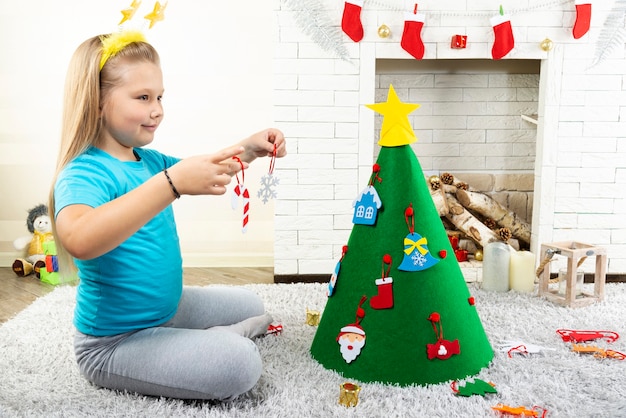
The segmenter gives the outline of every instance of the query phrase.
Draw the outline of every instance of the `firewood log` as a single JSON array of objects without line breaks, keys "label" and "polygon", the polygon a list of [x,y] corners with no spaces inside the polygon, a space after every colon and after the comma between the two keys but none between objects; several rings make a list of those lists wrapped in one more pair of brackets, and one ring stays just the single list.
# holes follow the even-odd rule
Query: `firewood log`
[{"label": "firewood log", "polygon": [[446,197],[450,211],[445,217],[459,230],[463,232],[467,236],[476,242],[479,246],[484,248],[488,243],[496,241],[501,241],[494,231],[491,230],[461,205],[457,199],[452,194],[447,194]]},{"label": "firewood log", "polygon": [[526,243],[529,244],[531,239],[531,230],[530,225],[516,214],[485,194],[481,193],[458,189],[456,193],[456,197],[463,206],[493,220],[502,227],[508,228],[511,232],[513,236]]},{"label": "firewood log", "polygon": [[431,197],[440,217],[447,215],[449,211],[449,209],[446,198],[445,199],[445,194],[442,189],[432,190],[434,189],[430,188]]}]

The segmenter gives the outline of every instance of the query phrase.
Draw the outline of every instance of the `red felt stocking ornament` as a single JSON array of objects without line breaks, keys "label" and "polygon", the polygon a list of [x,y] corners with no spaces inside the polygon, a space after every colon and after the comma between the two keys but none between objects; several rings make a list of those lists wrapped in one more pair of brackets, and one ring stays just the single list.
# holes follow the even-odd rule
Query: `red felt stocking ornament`
[{"label": "red felt stocking ornament", "polygon": [[573,29],[573,36],[576,40],[580,38],[587,33],[590,27],[591,13],[592,5],[589,0],[575,0],[576,14],[576,18],[575,23]]},{"label": "red felt stocking ornament", "polygon": [[515,43],[510,20],[506,15],[501,14],[495,16],[490,19],[491,24],[493,28],[495,37],[494,43],[492,49],[492,55],[493,59],[501,59],[513,49]]},{"label": "red felt stocking ornament", "polygon": [[[370,298],[370,306],[374,309],[388,309],[393,307],[394,300],[393,297],[393,279],[388,276],[392,260],[390,255],[386,254],[383,258],[383,270],[380,279],[376,280],[375,283],[378,289],[378,294]],[[387,270],[384,269],[384,265],[387,265]]]},{"label": "red felt stocking ornament", "polygon": [[385,278],[382,278],[375,281],[378,288],[378,294],[374,296],[370,299],[370,304],[373,309],[388,309],[393,307],[393,280],[390,276]]},{"label": "red felt stocking ornament", "polygon": [[412,13],[406,13],[405,16],[404,28],[401,41],[401,47],[416,59],[422,59],[424,55],[424,44],[421,38],[421,31],[423,27],[426,15],[417,13],[417,5],[416,3]]},{"label": "red felt stocking ornament", "polygon": [[345,2],[341,25],[344,32],[355,42],[361,41],[364,35],[363,27],[361,21],[360,16],[364,2],[364,0],[346,0]]}]

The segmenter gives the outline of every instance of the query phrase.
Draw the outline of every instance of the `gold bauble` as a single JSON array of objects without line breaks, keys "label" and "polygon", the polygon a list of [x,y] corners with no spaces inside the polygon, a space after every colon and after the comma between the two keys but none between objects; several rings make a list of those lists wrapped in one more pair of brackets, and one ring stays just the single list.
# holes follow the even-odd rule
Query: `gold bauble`
[{"label": "gold bauble", "polygon": [[383,24],[378,28],[378,36],[381,38],[387,38],[391,35],[391,31],[389,27],[387,25]]},{"label": "gold bauble", "polygon": [[541,42],[540,46],[542,50],[547,52],[551,50],[553,47],[553,42],[551,39],[547,38],[546,38]]},{"label": "gold bauble", "polygon": [[476,250],[474,256],[475,260],[480,261],[484,260],[483,259],[483,251],[481,250]]}]

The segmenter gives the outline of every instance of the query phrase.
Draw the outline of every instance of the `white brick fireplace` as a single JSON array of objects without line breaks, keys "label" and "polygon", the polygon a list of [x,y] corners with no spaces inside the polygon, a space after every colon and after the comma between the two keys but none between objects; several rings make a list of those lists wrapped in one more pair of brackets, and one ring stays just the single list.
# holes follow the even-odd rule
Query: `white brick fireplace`
[{"label": "white brick fireplace", "polygon": [[[541,243],[574,240],[607,247],[609,256],[608,273],[626,273],[626,206],[622,190],[626,185],[626,66],[623,44],[601,63],[588,69],[596,52],[599,34],[612,5],[594,1],[591,30],[578,41],[571,36],[575,16],[574,1],[521,1],[510,11],[516,47],[503,60],[538,70],[521,71],[518,76],[501,75],[502,61],[491,61],[492,30],[488,18],[497,13],[499,2],[450,0],[419,4],[427,19],[421,34],[425,44],[425,58],[418,62],[399,46],[404,23],[403,2],[366,0],[361,16],[366,37],[357,44],[344,35],[338,39],[350,59],[337,58],[336,48],[324,49],[296,22],[304,15],[295,5],[322,4],[327,8],[308,15],[326,19],[339,31],[344,2],[276,1],[275,10],[279,27],[275,59],[275,121],[289,139],[289,154],[277,167],[281,180],[276,208],[275,243],[275,275],[311,275],[330,274],[352,230],[352,201],[369,178],[375,157],[375,113],[363,105],[379,101],[391,81],[404,102],[426,103],[413,114],[412,124],[420,141],[415,149],[425,171],[517,172],[535,172],[531,251],[536,253]],[[477,106],[464,114],[463,107],[471,106],[459,99],[444,103],[438,113],[425,94],[439,92],[419,82],[450,71],[452,63],[462,68],[465,59],[469,67],[479,62],[482,69],[494,63],[494,69],[466,76],[466,85],[475,84],[484,96],[497,95],[498,88],[509,91],[524,79],[513,101],[519,103],[519,116],[497,114],[499,97],[490,105]],[[436,143],[442,123],[465,120],[454,128],[459,141],[452,147]],[[495,133],[488,135],[472,133],[472,120],[493,120]],[[419,64],[415,77],[398,76],[397,70],[381,74],[380,70],[396,62],[402,69]],[[468,35],[467,49],[450,49],[452,35]],[[391,37],[379,38],[377,28],[384,23],[391,28]],[[511,150],[512,155],[489,159],[495,148]],[[497,139],[504,129],[497,124],[504,123],[514,140]],[[546,37],[553,41],[553,49],[544,52],[539,46]],[[455,161],[470,167],[441,167],[440,161]],[[473,150],[472,156],[453,155],[464,146]],[[521,118],[521,114],[536,114],[536,125]],[[417,80],[415,86],[399,85],[407,80]]]}]

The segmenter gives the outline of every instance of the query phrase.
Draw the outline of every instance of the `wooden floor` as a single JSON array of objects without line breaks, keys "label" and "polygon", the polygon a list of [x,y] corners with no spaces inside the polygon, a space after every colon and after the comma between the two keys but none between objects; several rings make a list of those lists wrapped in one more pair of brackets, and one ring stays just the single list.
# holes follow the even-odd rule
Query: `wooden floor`
[{"label": "wooden floor", "polygon": [[[6,322],[39,297],[43,296],[53,290],[56,286],[41,282],[33,275],[25,277],[17,277],[10,267],[0,267],[0,324]],[[191,285],[226,284],[238,285],[254,283],[274,283],[274,275],[273,268],[188,268],[184,269],[184,284]]]}]

